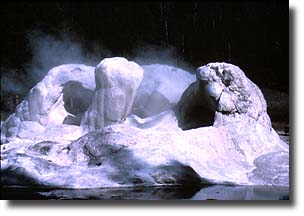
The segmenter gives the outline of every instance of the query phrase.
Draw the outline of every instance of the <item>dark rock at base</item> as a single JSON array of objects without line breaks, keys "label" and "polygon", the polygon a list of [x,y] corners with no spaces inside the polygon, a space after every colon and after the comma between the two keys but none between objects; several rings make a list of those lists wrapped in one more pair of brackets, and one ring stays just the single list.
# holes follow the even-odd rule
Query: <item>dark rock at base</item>
[{"label": "dark rock at base", "polygon": [[264,96],[267,103],[267,112],[269,115],[272,121],[277,122],[284,122],[288,123],[289,121],[289,95],[286,93],[278,90],[272,89],[262,88],[261,91],[262,91]]}]

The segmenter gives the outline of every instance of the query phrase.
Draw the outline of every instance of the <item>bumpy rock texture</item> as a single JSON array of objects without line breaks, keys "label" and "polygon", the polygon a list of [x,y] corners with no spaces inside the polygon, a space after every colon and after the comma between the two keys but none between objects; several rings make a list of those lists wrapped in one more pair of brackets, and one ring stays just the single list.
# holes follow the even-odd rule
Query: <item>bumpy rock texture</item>
[{"label": "bumpy rock texture", "polygon": [[[235,122],[258,123],[270,128],[271,124],[270,119],[267,114],[266,109],[267,105],[262,93],[258,87],[246,77],[243,71],[238,67],[231,64],[223,63],[210,63],[210,64],[197,68],[197,81],[190,86],[185,92],[179,104],[178,109],[180,124],[183,129],[193,128],[206,125],[212,125],[216,127],[223,126]],[[200,112],[198,120],[197,116],[197,112]],[[206,116],[212,116],[212,118],[206,118]]]},{"label": "bumpy rock texture", "polygon": [[[47,128],[42,136],[32,137],[33,131],[26,128],[33,127],[43,131],[39,123],[23,122],[20,138],[1,145],[1,183],[5,185],[39,185],[72,188],[86,188],[161,185],[183,185],[198,186],[209,183],[231,184],[289,186],[289,146],[283,142],[271,127],[271,123],[266,111],[266,103],[262,94],[258,87],[248,79],[238,67],[224,63],[214,63],[198,68],[195,83],[191,74],[183,74],[181,84],[170,96],[170,90],[174,82],[179,82],[179,75],[173,76],[173,82],[163,85],[164,80],[157,74],[145,75],[141,84],[142,71],[139,66],[120,58],[102,60],[95,70],[96,86],[91,104],[82,118],[83,128],[88,126],[88,133],[84,134],[80,126],[65,124]],[[147,103],[155,104],[159,101],[171,101],[162,108],[157,107],[151,111],[144,112],[149,106],[141,106],[140,101],[146,97],[150,99]],[[152,97],[154,93],[163,96]],[[164,73],[169,75],[173,71]],[[190,85],[185,91],[186,85]]]}]

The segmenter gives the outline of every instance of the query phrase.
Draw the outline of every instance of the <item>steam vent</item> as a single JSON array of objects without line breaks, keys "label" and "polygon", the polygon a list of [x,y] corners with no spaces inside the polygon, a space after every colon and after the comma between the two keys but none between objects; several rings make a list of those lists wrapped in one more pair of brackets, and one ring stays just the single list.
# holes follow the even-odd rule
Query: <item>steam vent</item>
[{"label": "steam vent", "polygon": [[59,188],[88,188],[181,185],[186,186],[199,186],[203,184],[289,186],[289,146],[283,142],[272,127],[264,97],[259,87],[246,77],[245,73],[237,66],[225,63],[212,63],[199,67],[194,74],[178,68],[163,64],[140,65],[121,57],[105,58],[95,67],[78,64],[61,65],[50,70],[43,80],[31,89],[27,96],[17,107],[14,113],[1,124],[1,185],[54,187]]}]

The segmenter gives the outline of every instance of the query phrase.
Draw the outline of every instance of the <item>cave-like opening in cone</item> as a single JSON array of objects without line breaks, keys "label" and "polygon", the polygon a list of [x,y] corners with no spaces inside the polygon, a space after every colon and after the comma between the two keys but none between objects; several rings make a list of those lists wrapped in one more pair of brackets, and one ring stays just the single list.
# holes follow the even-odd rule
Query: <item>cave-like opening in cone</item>
[{"label": "cave-like opening in cone", "polygon": [[195,105],[194,106],[190,106],[185,110],[182,118],[179,118],[178,124],[181,129],[185,130],[196,129],[196,128],[212,126],[214,122],[215,112],[207,106]]},{"label": "cave-like opening in cone", "polygon": [[87,110],[91,103],[93,98],[94,92],[94,91],[83,86],[80,82],[76,81],[68,81],[66,84],[65,82],[62,92],[63,93],[64,107],[66,111],[73,115],[73,116],[70,115],[65,118],[63,122],[65,124],[76,125],[80,126],[81,120],[84,113]]},{"label": "cave-like opening in cone", "polygon": [[186,130],[194,129],[196,128],[212,126],[214,122],[215,114],[216,110],[215,105],[212,98],[206,94],[203,86],[199,84],[199,88],[197,82],[190,85],[183,94],[180,100],[174,110],[178,120],[178,125],[181,129]]}]

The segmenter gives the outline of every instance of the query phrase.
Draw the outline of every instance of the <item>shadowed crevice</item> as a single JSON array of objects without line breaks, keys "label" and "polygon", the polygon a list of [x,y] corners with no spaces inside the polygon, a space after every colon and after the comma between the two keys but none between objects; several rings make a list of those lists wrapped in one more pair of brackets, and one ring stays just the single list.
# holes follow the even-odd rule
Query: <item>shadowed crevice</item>
[{"label": "shadowed crevice", "polygon": [[62,91],[63,95],[64,104],[64,108],[70,113],[75,116],[70,116],[70,115],[65,118],[63,123],[65,124],[76,125],[80,125],[82,117],[85,111],[87,110],[91,103],[95,92],[85,87],[78,81],[67,81],[69,82],[65,83]]}]

